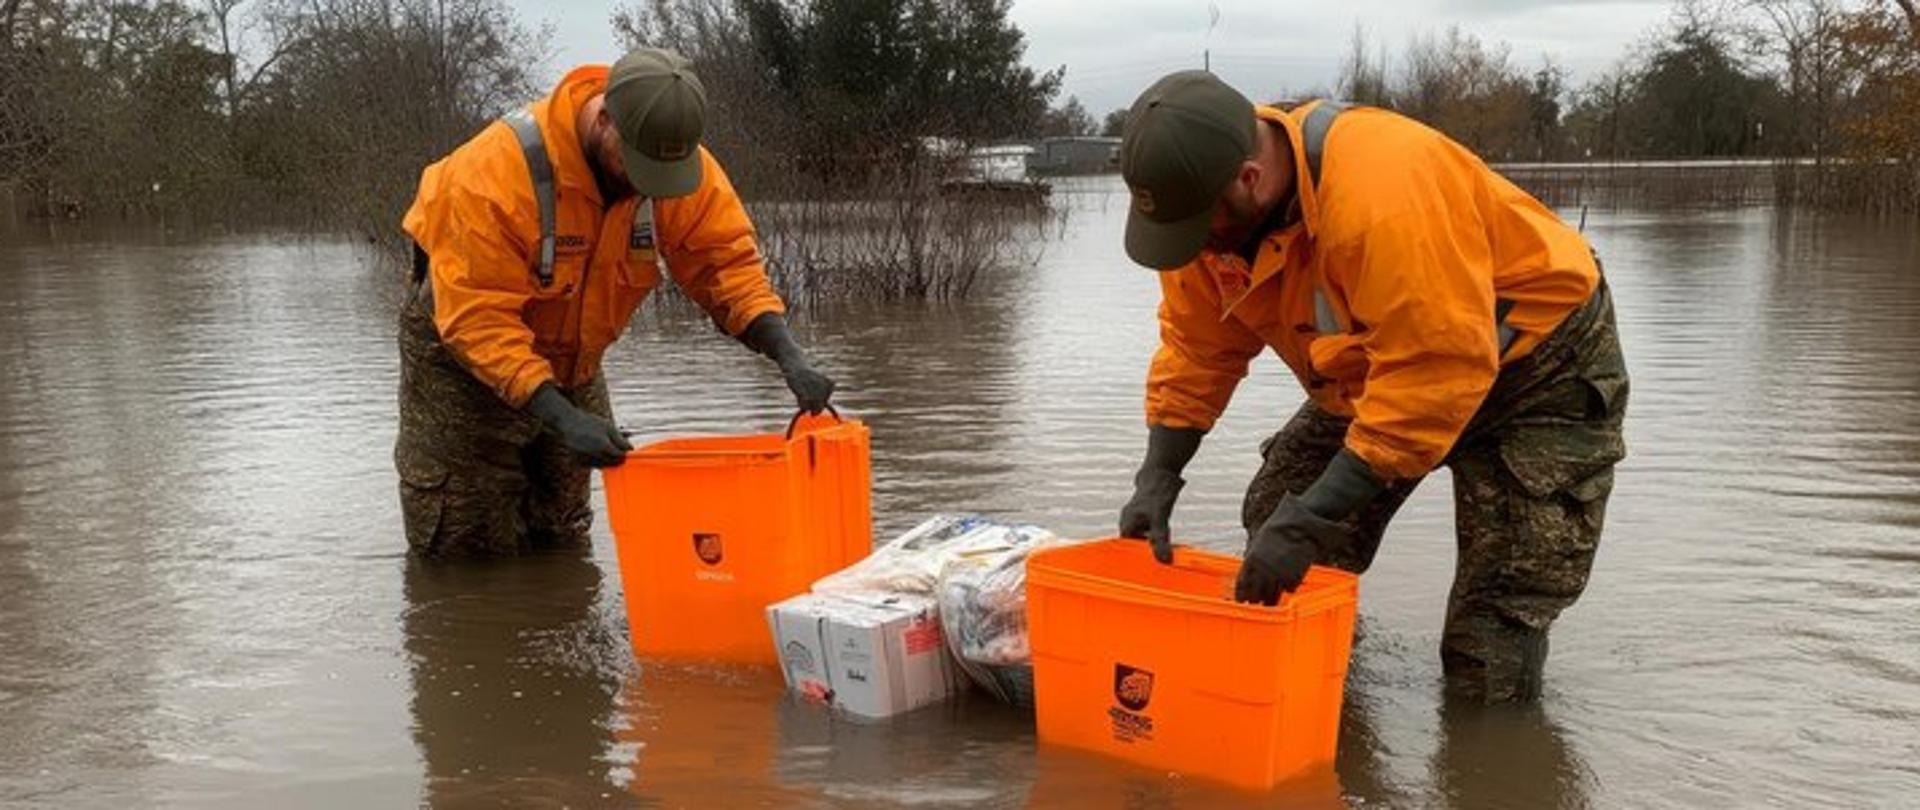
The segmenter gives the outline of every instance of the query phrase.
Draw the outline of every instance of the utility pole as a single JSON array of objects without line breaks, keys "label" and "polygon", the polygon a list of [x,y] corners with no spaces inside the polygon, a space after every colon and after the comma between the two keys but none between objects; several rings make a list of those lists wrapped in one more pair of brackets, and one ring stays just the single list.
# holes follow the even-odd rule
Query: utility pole
[{"label": "utility pole", "polygon": [[1211,73],[1210,60],[1210,38],[1220,19],[1221,14],[1217,3],[1209,2],[1209,23],[1203,43],[1203,69]]}]

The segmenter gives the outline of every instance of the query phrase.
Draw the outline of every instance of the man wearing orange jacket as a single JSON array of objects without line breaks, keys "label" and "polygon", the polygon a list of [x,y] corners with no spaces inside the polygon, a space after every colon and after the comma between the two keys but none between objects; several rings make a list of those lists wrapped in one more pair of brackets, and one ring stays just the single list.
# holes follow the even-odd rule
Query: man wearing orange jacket
[{"label": "man wearing orange jacket", "polygon": [[728,334],[776,362],[803,410],[817,413],[828,405],[834,383],[813,368],[786,326],[783,303],[769,286],[749,218],[718,162],[699,144],[705,121],[705,92],[683,58],[665,51],[646,49],[627,54],[612,66],[584,66],[569,73],[550,95],[496,122],[422,173],[417,196],[402,225],[416,244],[413,279],[400,321],[400,424],[395,456],[409,546],[422,555],[507,553],[584,541],[591,522],[589,466],[617,465],[631,448],[612,420],[601,360],[641,303],[666,274]]},{"label": "man wearing orange jacket", "polygon": [[1389,111],[1320,102],[1289,110],[1255,105],[1209,73],[1185,70],[1157,81],[1132,106],[1120,157],[1132,200],[1124,242],[1131,259],[1161,272],[1160,342],[1147,381],[1148,451],[1120,520],[1122,535],[1149,539],[1162,562],[1171,560],[1169,519],[1184,469],[1258,352],[1274,349],[1304,386],[1309,400],[1261,449],[1265,462],[1247,492],[1242,518],[1250,536],[1235,590],[1240,601],[1274,604],[1317,562],[1362,573],[1372,561],[1388,521],[1422,477],[1441,464],[1452,468],[1459,554],[1441,647],[1449,690],[1490,703],[1538,696],[1549,625],[1584,589],[1599,539],[1614,466],[1625,454],[1621,428],[1629,389],[1609,295],[1594,254],[1575,230],[1446,136]]}]

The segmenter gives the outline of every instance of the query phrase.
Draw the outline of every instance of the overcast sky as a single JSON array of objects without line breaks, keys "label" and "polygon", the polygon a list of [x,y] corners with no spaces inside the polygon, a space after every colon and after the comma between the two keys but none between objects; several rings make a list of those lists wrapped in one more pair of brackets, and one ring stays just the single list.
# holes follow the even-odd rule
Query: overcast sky
[{"label": "overcast sky", "polygon": [[[1570,69],[1577,81],[1605,69],[1648,32],[1666,20],[1671,3],[1666,0],[1345,0],[1335,3],[1294,0],[1216,0],[1220,18],[1209,34],[1209,3],[1205,0],[1014,0],[1011,15],[1028,39],[1027,62],[1038,69],[1066,66],[1065,93],[1077,96],[1096,117],[1126,104],[1159,74],[1200,65],[1203,50],[1211,50],[1214,70],[1257,101],[1331,85],[1356,23],[1365,26],[1375,40],[1397,50],[1413,35],[1457,25],[1484,40],[1509,42],[1515,61],[1531,69],[1546,54]],[[608,21],[614,4],[589,0],[510,0],[526,21],[552,23],[554,35],[547,75],[556,78],[574,63],[614,60],[618,54]]]}]

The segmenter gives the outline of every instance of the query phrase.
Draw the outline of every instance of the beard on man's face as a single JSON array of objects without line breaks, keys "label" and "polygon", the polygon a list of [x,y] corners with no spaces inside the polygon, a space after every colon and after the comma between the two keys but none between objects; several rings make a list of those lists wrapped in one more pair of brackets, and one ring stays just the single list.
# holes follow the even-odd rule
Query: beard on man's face
[{"label": "beard on man's face", "polygon": [[621,199],[633,195],[634,191],[625,173],[623,158],[620,151],[620,141],[609,126],[594,138],[595,148],[588,152],[596,183],[605,199]]},{"label": "beard on man's face", "polygon": [[1231,189],[1220,201],[1207,243],[1207,249],[1216,252],[1236,252],[1251,238],[1264,217],[1264,212],[1250,194],[1236,193],[1239,189]]}]

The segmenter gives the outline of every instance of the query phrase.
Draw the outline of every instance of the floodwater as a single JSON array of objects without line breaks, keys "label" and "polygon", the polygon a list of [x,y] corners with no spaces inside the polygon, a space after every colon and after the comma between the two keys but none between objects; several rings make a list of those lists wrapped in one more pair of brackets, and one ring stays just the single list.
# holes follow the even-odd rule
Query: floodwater
[{"label": "floodwater", "polygon": [[[1442,704],[1437,646],[1453,558],[1448,481],[1434,475],[1396,521],[1363,593],[1337,772],[1259,801],[1198,782],[1055,750],[1037,750],[1030,717],[975,698],[874,725],[835,720],[757,673],[633,664],[604,519],[590,553],[450,568],[407,561],[390,460],[395,408],[394,281],[350,245],[257,237],[208,239],[6,232],[0,263],[0,804],[16,806],[976,806],[1199,807],[1268,804],[1492,807],[1909,806],[1920,789],[1920,244],[1912,226],[1749,210],[1591,212],[1586,230],[1607,261],[1634,383],[1629,444],[1590,591],[1556,628],[1546,696],[1536,708],[1488,711]],[[958,306],[856,304],[816,311],[800,331],[844,388],[838,402],[874,428],[876,522],[883,537],[939,510],[967,509],[1038,522],[1072,537],[1108,534],[1143,442],[1139,393],[1154,335],[1155,280],[1121,257],[1116,184],[1069,188],[1066,223],[1030,249],[1033,260]],[[625,423],[652,436],[774,428],[789,402],[770,366],[716,335],[702,317],[653,314],[610,356],[615,405]],[[1262,360],[1197,461],[1175,521],[1186,539],[1236,549],[1238,502],[1260,438],[1280,425],[1301,397],[1271,358]]]}]

